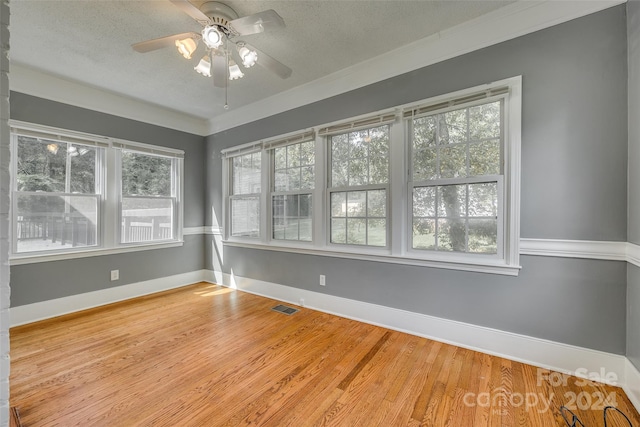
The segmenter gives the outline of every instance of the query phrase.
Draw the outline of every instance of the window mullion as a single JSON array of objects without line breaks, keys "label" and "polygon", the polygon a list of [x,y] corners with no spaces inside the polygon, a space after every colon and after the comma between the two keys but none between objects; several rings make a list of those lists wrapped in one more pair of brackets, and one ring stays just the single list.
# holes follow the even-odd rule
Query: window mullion
[{"label": "window mullion", "polygon": [[261,150],[261,181],[260,204],[260,239],[263,243],[267,244],[272,234],[272,218],[273,214],[271,204],[271,198],[269,195],[270,191],[273,187],[273,181],[270,179],[271,171],[274,166],[270,160],[271,158],[271,152],[268,150]]},{"label": "window mullion", "polygon": [[102,226],[103,246],[108,247],[114,247],[120,240],[121,229],[120,225],[122,220],[122,201],[121,188],[122,184],[121,163],[120,158],[121,154],[121,150],[106,150],[105,162],[106,170],[106,182],[104,187],[103,208],[103,221]]},{"label": "window mullion", "polygon": [[408,137],[407,127],[401,123],[390,125],[389,157],[390,155],[389,170],[389,174],[390,180],[387,192],[387,220],[388,240],[392,255],[402,255],[406,253],[407,241],[411,232],[411,226],[407,222],[408,205],[406,202],[410,196],[407,192],[406,179],[409,178],[405,172],[406,170],[410,169],[410,165],[405,156],[405,145],[412,143]]},{"label": "window mullion", "polygon": [[315,136],[315,151],[314,182],[315,186],[312,194],[312,213],[313,233],[312,238],[315,246],[323,247],[328,243],[327,235],[328,225],[331,219],[327,188],[329,184],[327,171],[331,160],[328,154],[328,137]]}]

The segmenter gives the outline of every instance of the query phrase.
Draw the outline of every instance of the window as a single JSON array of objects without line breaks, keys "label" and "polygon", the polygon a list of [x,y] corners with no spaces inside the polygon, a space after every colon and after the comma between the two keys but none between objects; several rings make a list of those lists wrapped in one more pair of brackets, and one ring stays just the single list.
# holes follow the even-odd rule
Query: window
[{"label": "window", "polygon": [[330,170],[331,181],[329,190],[330,200],[330,242],[338,244],[363,245],[385,247],[387,243],[387,198],[389,178],[389,124],[377,127],[335,135],[329,137],[329,147],[331,155]]},{"label": "window", "polygon": [[13,198],[14,226],[13,253],[24,253],[90,247],[99,246],[99,216],[102,191],[102,163],[104,148],[81,143],[52,138],[47,135],[38,136],[23,132],[14,132],[13,139],[16,154]]},{"label": "window", "polygon": [[500,230],[498,226],[499,216],[502,206],[502,133],[503,100],[497,100],[454,110],[413,118],[410,122],[410,153],[412,177],[412,249],[491,254],[497,254]]},{"label": "window", "polygon": [[303,251],[311,254],[500,274],[517,275],[519,270],[519,227],[521,79],[516,77],[363,116],[225,150],[227,176],[224,228],[225,244],[290,251]]},{"label": "window", "polygon": [[173,239],[176,231],[177,207],[177,197],[178,191],[176,178],[177,159],[173,158],[146,154],[128,150],[121,150],[121,225],[120,242],[125,243],[159,241]]},{"label": "window", "polygon": [[232,167],[231,178],[232,182],[231,203],[231,235],[236,236],[251,237],[255,238],[260,236],[260,220],[261,174],[261,152],[255,152],[236,156],[232,158]]},{"label": "window", "polygon": [[272,215],[272,239],[277,240],[312,241],[313,232],[312,213],[312,193],[315,186],[315,139],[273,148],[273,187],[271,195]]},{"label": "window", "polygon": [[44,256],[57,256],[69,252],[98,252],[104,249],[112,251],[123,244],[130,246],[161,242],[180,242],[182,238],[181,171],[183,155],[181,151],[111,139],[92,135],[18,122],[13,122],[12,133],[13,156],[12,171],[12,219],[13,225],[12,258],[16,260],[38,259]]}]

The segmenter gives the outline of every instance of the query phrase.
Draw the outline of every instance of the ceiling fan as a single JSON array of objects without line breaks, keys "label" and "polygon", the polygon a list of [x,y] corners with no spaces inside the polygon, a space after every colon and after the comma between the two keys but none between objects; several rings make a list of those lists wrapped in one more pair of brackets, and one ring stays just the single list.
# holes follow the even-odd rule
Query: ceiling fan
[{"label": "ceiling fan", "polygon": [[227,79],[234,80],[244,76],[234,57],[247,69],[256,63],[284,79],[288,78],[292,73],[291,69],[263,52],[236,38],[263,32],[271,29],[285,26],[284,21],[280,15],[272,9],[247,16],[241,17],[230,7],[222,3],[214,1],[204,3],[198,8],[186,0],[169,0],[203,26],[201,33],[187,32],[132,44],[133,49],[138,52],[144,53],[174,45],[186,59],[190,59],[197,49],[199,41],[203,42],[206,52],[194,70],[207,77],[213,76],[214,85],[218,87],[227,87]]}]

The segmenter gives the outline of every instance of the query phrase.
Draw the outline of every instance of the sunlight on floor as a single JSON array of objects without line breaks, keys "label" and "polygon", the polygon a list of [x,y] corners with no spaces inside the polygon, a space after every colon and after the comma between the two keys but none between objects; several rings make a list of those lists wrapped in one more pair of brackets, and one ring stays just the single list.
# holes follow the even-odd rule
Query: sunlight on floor
[{"label": "sunlight on floor", "polygon": [[230,293],[235,291],[232,289],[227,288],[223,288],[211,292],[201,293],[196,293],[200,295],[198,296],[205,297],[219,295]]}]

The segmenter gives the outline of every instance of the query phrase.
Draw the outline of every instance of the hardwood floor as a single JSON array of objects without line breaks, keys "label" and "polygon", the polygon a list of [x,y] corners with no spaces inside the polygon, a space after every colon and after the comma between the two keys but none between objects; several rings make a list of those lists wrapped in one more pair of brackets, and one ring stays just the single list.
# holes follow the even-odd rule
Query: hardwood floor
[{"label": "hardwood floor", "polygon": [[[298,426],[565,426],[558,409],[562,404],[570,406],[586,426],[602,426],[602,411],[606,398],[631,417],[634,426],[640,427],[640,418],[621,389],[542,370],[524,364],[307,309],[290,316],[271,311],[276,301],[204,283],[11,329],[11,405],[18,408],[23,426],[233,426],[237,425]],[[620,415],[612,414],[608,426],[627,426]]]}]

